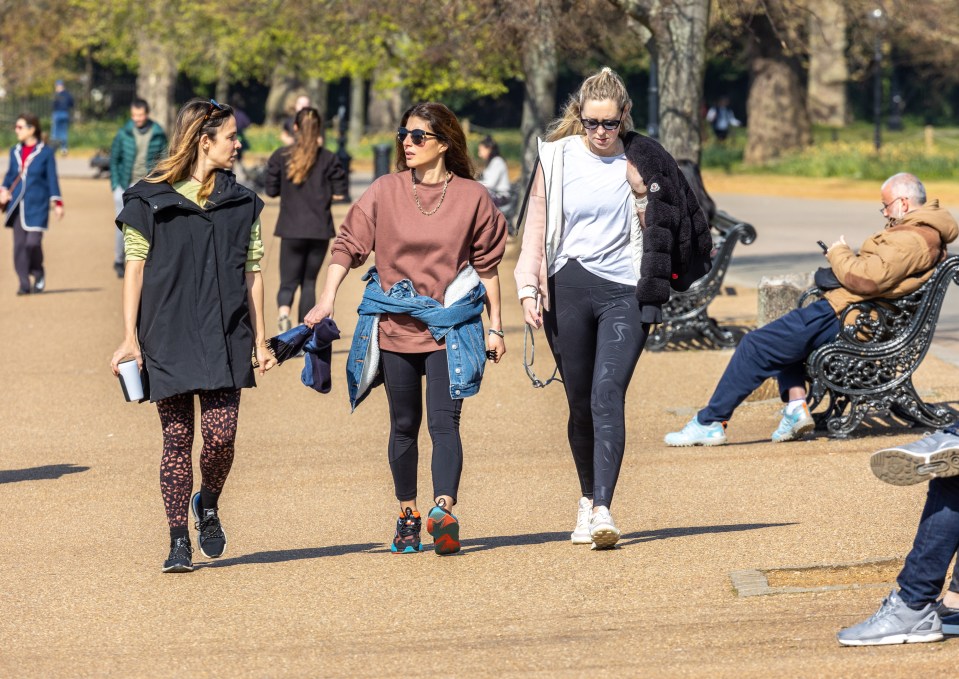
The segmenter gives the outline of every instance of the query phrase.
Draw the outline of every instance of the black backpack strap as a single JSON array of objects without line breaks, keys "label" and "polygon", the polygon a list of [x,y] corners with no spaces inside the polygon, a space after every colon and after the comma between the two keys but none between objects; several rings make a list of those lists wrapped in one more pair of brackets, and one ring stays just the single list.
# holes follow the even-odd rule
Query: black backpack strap
[{"label": "black backpack strap", "polygon": [[537,168],[541,162],[538,154],[533,165],[521,205],[516,217],[517,232],[519,231],[525,220],[529,200]]}]

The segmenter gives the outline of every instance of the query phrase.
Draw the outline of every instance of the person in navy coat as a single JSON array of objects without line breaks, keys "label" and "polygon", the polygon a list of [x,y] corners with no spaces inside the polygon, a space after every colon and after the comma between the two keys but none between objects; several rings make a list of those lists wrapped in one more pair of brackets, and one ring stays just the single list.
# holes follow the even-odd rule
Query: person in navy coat
[{"label": "person in navy coat", "polygon": [[14,127],[18,142],[11,150],[8,168],[0,189],[0,204],[5,205],[4,225],[14,231],[14,265],[19,281],[18,295],[43,292],[45,288],[45,272],[43,264],[42,238],[48,227],[50,204],[59,220],[64,217],[64,209],[57,176],[54,151],[43,143],[40,121],[34,114],[23,113],[17,119]]}]

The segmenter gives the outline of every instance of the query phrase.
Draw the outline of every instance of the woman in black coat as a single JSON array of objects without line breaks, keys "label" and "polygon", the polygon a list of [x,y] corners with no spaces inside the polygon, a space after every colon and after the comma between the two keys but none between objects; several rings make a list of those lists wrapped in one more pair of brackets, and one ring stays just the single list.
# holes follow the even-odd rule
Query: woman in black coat
[{"label": "woman in black coat", "polygon": [[297,112],[294,122],[295,141],[291,146],[277,149],[268,161],[266,179],[266,194],[272,197],[280,196],[281,200],[275,235],[281,238],[280,263],[281,284],[277,296],[279,331],[283,332],[291,328],[290,313],[296,288],[300,289],[298,319],[301,324],[305,316],[316,304],[316,281],[327,251],[329,242],[335,235],[331,210],[332,200],[344,198],[348,191],[347,175],[337,157],[323,146],[323,120],[316,108],[306,107]]},{"label": "woman in black coat", "polygon": [[[133,359],[148,372],[150,401],[156,402],[163,432],[160,485],[170,530],[171,553],[163,566],[163,572],[192,572],[192,549],[187,524],[189,507],[193,510],[200,551],[210,559],[223,555],[227,541],[218,513],[218,500],[232,464],[241,389],[255,386],[252,357],[258,360],[261,375],[276,362],[267,348],[263,317],[263,287],[259,263],[262,253],[259,215],[264,203],[252,192],[236,183],[232,169],[240,145],[231,107],[194,98],[178,114],[167,158],[147,177],[126,191],[116,225],[123,229],[126,257],[123,291],[124,339],[110,361],[114,374],[119,373],[119,363]],[[193,494],[192,449],[194,430],[194,394],[200,398],[203,447],[199,461],[202,478],[199,492]]]}]

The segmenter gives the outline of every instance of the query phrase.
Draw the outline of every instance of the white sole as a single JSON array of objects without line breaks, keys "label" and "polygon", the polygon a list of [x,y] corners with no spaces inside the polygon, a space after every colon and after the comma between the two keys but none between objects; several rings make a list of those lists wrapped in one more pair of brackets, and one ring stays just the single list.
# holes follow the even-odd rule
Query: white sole
[{"label": "white sole", "polygon": [[815,422],[811,420],[807,423],[804,423],[797,429],[779,439],[772,439],[772,442],[784,442],[802,439],[807,434],[815,429]]},{"label": "white sole", "polygon": [[875,476],[886,483],[901,486],[917,484],[938,477],[949,477],[959,475],[959,450],[949,449],[923,456],[916,455],[896,449],[888,449],[876,452],[870,458],[870,466]]},{"label": "white sole", "polygon": [[671,443],[664,441],[667,446],[674,447],[694,447],[698,446],[707,447],[717,446],[726,444],[727,440],[724,438],[720,440],[702,442],[680,443]]},{"label": "white sole", "polygon": [[577,536],[575,533],[571,535],[571,543],[577,545],[592,544],[592,537],[588,533],[584,536]]},{"label": "white sole", "polygon": [[937,633],[933,634],[905,634],[893,635],[876,639],[864,640],[839,640],[840,645],[851,646],[892,645],[911,643],[922,643],[940,641],[945,637],[942,633]]}]

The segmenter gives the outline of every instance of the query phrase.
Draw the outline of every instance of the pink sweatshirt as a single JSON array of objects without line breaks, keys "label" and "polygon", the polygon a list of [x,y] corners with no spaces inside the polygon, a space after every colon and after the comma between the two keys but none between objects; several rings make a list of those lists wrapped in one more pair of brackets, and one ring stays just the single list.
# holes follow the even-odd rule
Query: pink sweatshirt
[{"label": "pink sweatshirt", "polygon": [[[445,290],[463,268],[469,263],[481,274],[499,266],[505,250],[507,223],[501,212],[494,205],[485,187],[475,181],[454,176],[449,182],[446,195],[440,208],[429,217],[421,213],[414,200],[410,170],[379,177],[351,208],[331,249],[333,262],[349,268],[362,266],[372,251],[376,253],[376,266],[385,292],[402,279],[409,279],[418,293],[443,303]],[[383,314],[379,324],[380,349],[403,353],[412,353],[438,350],[443,347],[433,339],[425,325],[405,314]],[[439,201],[444,185],[418,183],[417,192],[423,210],[431,211]]]}]

